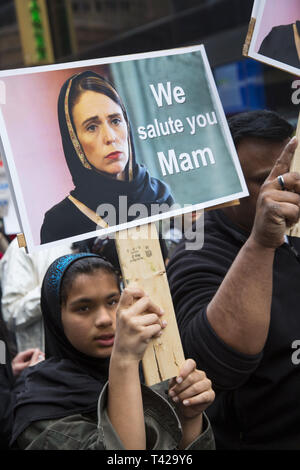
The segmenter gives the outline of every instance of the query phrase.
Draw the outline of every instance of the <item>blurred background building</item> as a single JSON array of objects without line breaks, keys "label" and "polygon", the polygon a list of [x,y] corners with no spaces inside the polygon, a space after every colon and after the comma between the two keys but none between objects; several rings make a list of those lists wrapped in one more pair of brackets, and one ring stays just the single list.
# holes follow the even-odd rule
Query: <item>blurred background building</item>
[{"label": "blurred background building", "polygon": [[272,109],[279,112],[295,124],[298,117],[298,109],[291,101],[291,83],[297,78],[287,73],[242,56],[242,51],[251,15],[253,0],[0,0],[0,70],[42,64],[46,64],[145,52],[204,43],[225,111],[229,115],[242,111],[260,108]]}]

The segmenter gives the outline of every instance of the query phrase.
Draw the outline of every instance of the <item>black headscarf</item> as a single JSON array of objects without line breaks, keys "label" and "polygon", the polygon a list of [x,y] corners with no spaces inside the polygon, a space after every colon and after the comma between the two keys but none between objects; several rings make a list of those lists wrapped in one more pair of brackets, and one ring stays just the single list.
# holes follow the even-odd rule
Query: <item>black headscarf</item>
[{"label": "black headscarf", "polygon": [[12,442],[34,421],[60,418],[77,413],[88,413],[96,411],[99,394],[108,378],[109,359],[100,359],[88,356],[75,349],[64,334],[61,318],[61,282],[66,271],[76,260],[86,257],[93,257],[102,258],[97,255],[88,253],[80,253],[62,256],[51,264],[44,278],[41,294],[41,305],[43,316],[45,332],[45,350],[46,360],[24,370],[16,383],[16,396],[15,417]]},{"label": "black headscarf", "polygon": [[[60,129],[65,157],[72,177],[75,188],[70,194],[96,212],[98,205],[105,203],[112,204],[116,210],[118,221],[119,196],[127,196],[128,207],[135,203],[142,203],[147,207],[150,215],[150,208],[153,203],[161,204],[165,203],[170,206],[175,203],[168,187],[158,179],[151,177],[145,166],[136,163],[134,148],[132,142],[132,136],[128,118],[123,104],[116,91],[108,81],[93,71],[85,71],[69,78],[62,86],[58,102],[58,112]],[[90,77],[97,77],[104,83],[102,92],[119,103],[128,127],[129,159],[125,169],[125,180],[118,180],[94,168],[90,163],[84,153],[76,134],[75,126],[72,119],[70,98],[73,92],[73,88],[80,79]]]}]

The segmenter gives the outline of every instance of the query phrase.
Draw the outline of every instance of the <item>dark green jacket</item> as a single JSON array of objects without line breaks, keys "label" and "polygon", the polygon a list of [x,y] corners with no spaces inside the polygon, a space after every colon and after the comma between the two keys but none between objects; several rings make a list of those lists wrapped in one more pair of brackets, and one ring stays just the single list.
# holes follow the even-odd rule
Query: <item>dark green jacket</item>
[{"label": "dark green jacket", "polygon": [[[124,450],[124,447],[112,425],[107,414],[106,407],[108,382],[101,392],[98,403],[98,411],[93,414],[79,414],[53,420],[35,421],[18,437],[18,445],[21,449],[40,450]],[[182,437],[181,425],[172,405],[167,398],[168,382],[163,382],[151,388],[142,385],[142,391],[147,441],[147,449],[168,450],[176,449]],[[204,413],[203,432],[187,449],[191,450],[211,450],[215,448],[213,433],[208,419]]]}]

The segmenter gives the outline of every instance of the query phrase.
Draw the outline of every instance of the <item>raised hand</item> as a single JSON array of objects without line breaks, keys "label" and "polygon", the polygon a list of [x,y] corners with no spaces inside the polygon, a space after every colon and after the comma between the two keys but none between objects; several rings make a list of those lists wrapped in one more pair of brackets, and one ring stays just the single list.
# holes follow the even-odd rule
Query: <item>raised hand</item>
[{"label": "raised hand", "polygon": [[261,188],[257,202],[255,219],[251,237],[254,237],[255,242],[265,247],[276,248],[280,246],[283,242],[286,229],[294,224],[298,221],[300,214],[300,174],[296,172],[289,172],[291,162],[298,143],[297,139],[293,138],[289,142],[276,162],[268,177]]},{"label": "raised hand", "polygon": [[126,288],[122,293],[117,311],[116,332],[115,340],[112,355],[120,355],[123,359],[127,359],[137,361],[141,360],[148,344],[151,339],[160,335],[163,329],[166,325],[166,321],[162,321],[163,311],[156,305],[152,301],[141,289],[135,288]]}]

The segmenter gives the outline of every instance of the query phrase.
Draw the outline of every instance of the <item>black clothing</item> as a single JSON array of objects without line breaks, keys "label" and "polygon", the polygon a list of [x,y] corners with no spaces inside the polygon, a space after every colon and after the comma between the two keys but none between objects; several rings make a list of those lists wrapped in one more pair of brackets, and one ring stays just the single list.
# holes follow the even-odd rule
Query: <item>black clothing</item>
[{"label": "black clothing", "polygon": [[66,238],[96,230],[96,224],[86,216],[66,197],[63,201],[56,205],[46,212],[43,224],[41,228],[41,243],[46,243]]},{"label": "black clothing", "polygon": [[1,313],[0,324],[0,368],[0,450],[4,450],[9,448],[9,444],[11,437],[13,422],[13,407],[15,402],[14,383],[15,382],[11,365],[12,351],[10,347],[10,342],[9,333],[3,320]]},{"label": "black clothing", "polygon": [[[288,25],[284,25],[273,27],[271,31],[264,39],[259,49],[258,53],[291,66],[298,68],[300,67],[300,63],[296,47],[293,29],[293,25],[292,24]],[[296,21],[297,30],[300,34],[300,21]]]},{"label": "black clothing", "polygon": [[107,380],[108,372],[108,367],[102,378],[98,379],[88,374],[85,370],[69,359],[62,359],[50,358],[23,371],[15,386],[16,400],[14,425],[13,430],[12,443],[16,441],[17,437],[32,423],[42,420],[55,419],[82,413],[92,413],[97,411],[97,407],[99,395]]},{"label": "black clothing", "polygon": [[9,364],[0,364],[0,450],[4,450],[9,448],[9,442],[10,442],[13,424],[13,408],[15,401],[15,395],[13,389],[13,378],[11,369]]},{"label": "black clothing", "polygon": [[[300,323],[299,319],[300,299],[299,281],[300,277],[300,264],[289,246],[284,244],[276,250],[273,274],[273,292],[270,329],[264,349],[260,354],[251,356],[239,353],[228,346],[215,334],[206,317],[206,309],[238,253],[248,236],[230,221],[220,209],[205,214],[205,238],[202,250],[184,250],[184,242],[177,249],[167,267],[167,272],[179,328],[186,356],[195,359],[199,368],[204,370],[212,381],[216,394],[215,402],[208,408],[207,413],[211,420],[216,439],[216,449],[300,449],[300,378],[298,366],[292,363],[292,342],[300,337]],[[300,252],[300,240],[292,237],[292,241],[296,250]]]},{"label": "black clothing", "polygon": [[[100,204],[109,204],[116,210],[116,219],[113,223],[100,214],[103,219],[110,225],[117,225],[128,222],[139,216],[138,212],[134,217],[129,217],[127,213],[123,208],[119,198],[126,196],[126,209],[136,203],[143,203],[147,208],[149,217],[151,213],[151,204],[166,204],[170,207],[174,202],[168,186],[159,180],[150,176],[145,166],[140,165],[136,162],[130,127],[125,108],[112,86],[95,72],[87,71],[68,78],[62,87],[58,102],[58,115],[64,153],[75,187],[70,194],[95,213]],[[127,126],[129,157],[124,171],[125,179],[119,180],[98,170],[90,164],[77,137],[73,122],[70,103],[72,99],[70,97],[78,82],[83,78],[96,78],[102,80],[102,92],[118,103],[122,110]],[[81,213],[79,209],[69,200],[66,198],[46,212],[41,231],[41,244],[97,230],[97,224]],[[123,212],[120,216],[119,209]]]}]

